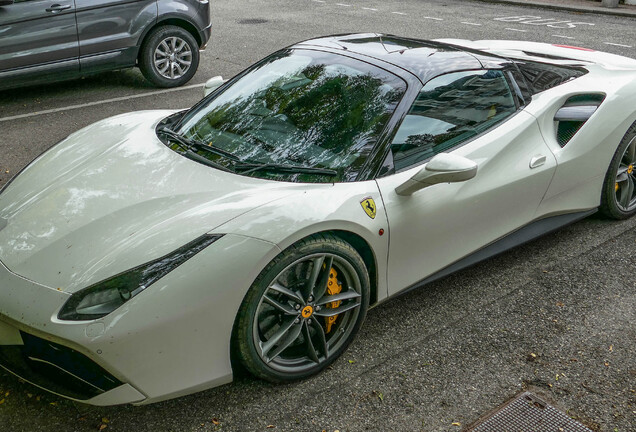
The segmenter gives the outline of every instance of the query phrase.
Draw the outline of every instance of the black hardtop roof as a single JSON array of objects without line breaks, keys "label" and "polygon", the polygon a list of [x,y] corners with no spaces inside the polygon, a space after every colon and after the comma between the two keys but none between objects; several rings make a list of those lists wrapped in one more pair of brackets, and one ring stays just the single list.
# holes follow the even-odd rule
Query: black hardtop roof
[{"label": "black hardtop roof", "polygon": [[506,59],[481,52],[471,52],[456,46],[439,42],[413,39],[384,34],[370,33],[335,35],[313,39],[301,42],[293,46],[298,48],[310,46],[350,52],[386,62],[413,73],[424,83],[437,76],[455,71],[479,69],[508,62]]}]

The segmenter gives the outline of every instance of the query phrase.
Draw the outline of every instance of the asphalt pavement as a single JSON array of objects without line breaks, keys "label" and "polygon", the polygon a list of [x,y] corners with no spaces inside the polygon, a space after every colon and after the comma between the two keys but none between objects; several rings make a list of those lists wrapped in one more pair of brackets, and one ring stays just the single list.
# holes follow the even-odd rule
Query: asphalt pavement
[{"label": "asphalt pavement", "polygon": [[[241,374],[233,384],[150,406],[92,407],[54,397],[0,371],[0,426],[3,431],[252,431],[270,430],[297,431],[459,431],[522,390],[531,390],[595,431],[636,431],[636,272],[636,219],[615,223],[595,216],[370,310],[360,335],[343,357],[324,373],[303,382],[287,385],[272,385]],[[636,58],[636,20],[630,18],[470,1],[378,0],[218,0],[213,3],[213,34],[196,76],[186,87],[166,92],[149,87],[137,70],[106,73],[74,81],[0,92],[0,186],[38,154],[77,129],[109,116],[134,110],[189,107],[201,97],[204,80],[215,75],[229,77],[273,51],[300,40],[328,34],[365,31],[384,32],[421,38],[516,39],[576,45]]]}]

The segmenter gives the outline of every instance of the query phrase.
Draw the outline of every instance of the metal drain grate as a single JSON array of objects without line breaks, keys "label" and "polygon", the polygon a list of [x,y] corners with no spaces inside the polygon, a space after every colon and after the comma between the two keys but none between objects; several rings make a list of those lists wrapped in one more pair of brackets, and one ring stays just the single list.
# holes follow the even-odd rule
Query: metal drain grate
[{"label": "metal drain grate", "polygon": [[503,405],[471,428],[466,432],[593,432],[588,428],[574,420],[529,392],[525,392]]}]

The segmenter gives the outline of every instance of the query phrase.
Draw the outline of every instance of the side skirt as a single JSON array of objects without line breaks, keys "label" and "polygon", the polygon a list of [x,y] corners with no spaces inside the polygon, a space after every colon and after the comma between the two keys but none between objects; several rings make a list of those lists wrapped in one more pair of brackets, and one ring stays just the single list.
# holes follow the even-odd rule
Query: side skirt
[{"label": "side skirt", "polygon": [[471,266],[520,245],[557,230],[563,227],[583,219],[597,212],[597,208],[587,211],[572,213],[549,217],[537,220],[515,231],[479,250],[459,260],[447,267],[412,285],[406,289],[397,294],[400,295],[421,287],[451,274]]}]

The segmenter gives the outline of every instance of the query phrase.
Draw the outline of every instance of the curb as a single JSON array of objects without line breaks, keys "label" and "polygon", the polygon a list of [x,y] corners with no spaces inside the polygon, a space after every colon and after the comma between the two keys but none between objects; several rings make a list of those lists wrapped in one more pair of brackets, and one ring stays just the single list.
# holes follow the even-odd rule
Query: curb
[{"label": "curb", "polygon": [[539,8],[583,13],[590,14],[596,14],[616,16],[631,18],[636,19],[636,10],[629,9],[627,10],[619,8],[614,9],[598,7],[588,6],[563,5],[552,3],[537,1],[507,0],[475,0],[481,2],[501,4],[507,4],[517,6]]}]

